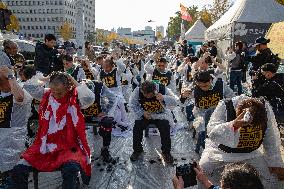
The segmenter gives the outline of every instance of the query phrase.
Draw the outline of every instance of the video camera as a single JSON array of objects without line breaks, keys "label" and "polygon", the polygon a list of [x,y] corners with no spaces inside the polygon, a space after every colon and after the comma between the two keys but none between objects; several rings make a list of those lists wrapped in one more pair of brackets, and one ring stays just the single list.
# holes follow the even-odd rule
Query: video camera
[{"label": "video camera", "polygon": [[184,188],[186,188],[192,186],[197,185],[196,173],[194,169],[196,166],[197,168],[197,163],[195,162],[191,163],[182,165],[176,167],[176,175],[177,177],[182,176],[182,178],[184,182]]}]

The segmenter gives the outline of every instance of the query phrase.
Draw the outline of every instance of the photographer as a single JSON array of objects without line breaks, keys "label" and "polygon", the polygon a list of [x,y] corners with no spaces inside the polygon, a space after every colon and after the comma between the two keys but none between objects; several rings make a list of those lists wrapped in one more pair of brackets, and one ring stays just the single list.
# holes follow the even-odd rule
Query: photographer
[{"label": "photographer", "polygon": [[57,56],[58,52],[56,48],[55,50],[56,42],[56,37],[52,34],[47,34],[44,39],[44,43],[40,43],[36,45],[35,56],[34,64],[36,71],[38,71],[44,74],[45,75],[49,75],[54,69],[57,65],[55,64],[58,64]]},{"label": "photographer", "polygon": [[276,65],[271,63],[266,63],[268,64],[264,64],[261,68],[261,73],[264,79],[263,80],[263,84],[258,87],[255,91],[255,96],[257,97],[261,97],[259,96],[265,97],[266,100],[268,100],[272,107],[276,118],[276,122],[280,123],[284,122],[283,116],[284,114],[284,73],[276,73],[277,71]]},{"label": "photographer", "polygon": [[[200,166],[195,167],[194,170],[196,173],[196,177],[205,189],[221,189],[219,188],[226,189],[264,189],[264,187],[255,168],[248,164],[244,163],[231,163],[233,164],[226,165],[221,175],[220,183],[221,187],[217,186],[214,186],[200,167]],[[174,189],[183,189],[184,187],[184,181],[182,177],[178,177],[176,176],[172,179],[173,183]]]}]

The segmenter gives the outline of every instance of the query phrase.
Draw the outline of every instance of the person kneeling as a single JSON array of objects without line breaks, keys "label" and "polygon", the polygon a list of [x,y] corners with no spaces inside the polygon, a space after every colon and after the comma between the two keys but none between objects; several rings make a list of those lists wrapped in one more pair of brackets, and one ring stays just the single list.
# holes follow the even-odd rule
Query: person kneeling
[{"label": "person kneeling", "polygon": [[151,81],[146,81],[141,84],[141,87],[136,88],[131,95],[130,100],[130,107],[135,115],[135,122],[133,130],[133,149],[134,151],[130,158],[132,161],[136,161],[139,157],[143,151],[142,143],[143,134],[143,130],[147,128],[149,124],[155,124],[159,130],[161,138],[162,148],[162,155],[166,163],[173,163],[173,158],[170,152],[171,151],[171,147],[170,128],[169,119],[172,118],[171,112],[169,108],[177,106],[177,98],[172,92],[172,91],[161,84],[157,84]]},{"label": "person kneeling", "polygon": [[91,168],[90,149],[86,138],[84,117],[80,109],[86,108],[93,103],[95,99],[95,95],[89,90],[85,84],[80,84],[73,78],[65,73],[59,72],[55,72],[50,76],[49,87],[51,88],[45,88],[39,85],[27,83],[23,87],[35,98],[42,101],[39,108],[39,128],[34,143],[21,155],[21,159],[11,172],[12,184],[9,188],[16,189],[28,189],[28,182],[29,172],[34,171],[49,172],[61,170],[63,181],[62,189],[75,189],[77,185],[77,178],[79,171],[81,172],[83,183],[88,186],[91,174]]}]

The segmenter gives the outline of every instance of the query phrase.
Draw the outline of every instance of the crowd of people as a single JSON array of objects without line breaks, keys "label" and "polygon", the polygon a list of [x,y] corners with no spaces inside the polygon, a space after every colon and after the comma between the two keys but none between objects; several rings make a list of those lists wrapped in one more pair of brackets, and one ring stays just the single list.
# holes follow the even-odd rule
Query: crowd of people
[{"label": "crowd of people", "polygon": [[[197,178],[198,188],[215,189],[219,188],[234,189],[275,189],[284,176],[284,166],[281,154],[281,143],[279,131],[284,118],[284,73],[277,73],[280,61],[267,46],[269,40],[262,37],[258,38],[253,46],[256,54],[251,56],[253,50],[247,48],[245,42],[236,42],[233,48],[228,48],[225,54],[227,65],[218,56],[218,50],[214,41],[204,42],[198,52],[194,51],[193,46],[184,40],[179,49],[167,48],[155,46],[138,49],[128,49],[117,41],[112,49],[106,43],[103,51],[99,55],[95,53],[90,42],[85,43],[86,56],[82,57],[76,55],[76,49],[72,45],[56,48],[56,36],[47,33],[43,43],[37,44],[34,64],[27,64],[23,56],[18,51],[17,43],[5,39],[4,49],[0,54],[0,153],[2,181],[8,189],[27,189],[29,173],[35,170],[43,172],[61,171],[63,180],[62,187],[66,189],[76,189],[80,171],[83,184],[88,187],[91,176],[91,152],[86,135],[86,125],[99,126],[99,134],[102,138],[101,157],[105,163],[115,163],[116,159],[112,157],[110,146],[113,136],[127,136],[123,133],[133,133],[133,152],[129,159],[133,162],[140,160],[143,153],[143,131],[153,124],[158,129],[161,139],[161,157],[169,166],[175,162],[171,152],[171,134],[178,124],[176,108],[185,115],[187,128],[180,131],[192,133],[192,142],[196,142],[195,153],[200,156],[200,162],[194,162],[193,170]],[[173,177],[173,188],[182,189],[187,178],[178,175]],[[131,119],[135,119],[132,125]]]}]

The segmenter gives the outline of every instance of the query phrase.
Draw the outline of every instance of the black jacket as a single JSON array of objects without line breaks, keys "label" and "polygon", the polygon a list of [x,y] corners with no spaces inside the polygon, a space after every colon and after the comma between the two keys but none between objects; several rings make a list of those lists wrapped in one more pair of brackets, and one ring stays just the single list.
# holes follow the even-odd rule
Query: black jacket
[{"label": "black jacket", "polygon": [[36,46],[35,57],[34,63],[36,71],[40,71],[41,72],[45,75],[47,75],[54,71],[54,68],[58,61],[57,59],[57,55],[58,51],[57,50],[53,48],[49,48],[44,44],[41,43]]},{"label": "black jacket", "polygon": [[272,53],[272,52],[268,47],[267,49],[261,50],[256,56],[250,57],[246,57],[245,60],[252,62],[252,70],[255,71],[259,70],[260,67],[266,63],[268,63],[270,60]]}]

